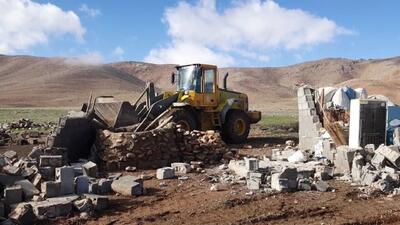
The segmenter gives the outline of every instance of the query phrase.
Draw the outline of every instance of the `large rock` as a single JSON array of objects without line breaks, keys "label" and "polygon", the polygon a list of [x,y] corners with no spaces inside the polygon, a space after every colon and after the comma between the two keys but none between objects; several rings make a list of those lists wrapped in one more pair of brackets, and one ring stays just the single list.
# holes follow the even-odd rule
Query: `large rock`
[{"label": "large rock", "polygon": [[113,191],[114,191],[123,195],[131,196],[135,196],[142,195],[143,193],[143,182],[139,177],[131,176],[123,176],[113,181],[111,186]]}]

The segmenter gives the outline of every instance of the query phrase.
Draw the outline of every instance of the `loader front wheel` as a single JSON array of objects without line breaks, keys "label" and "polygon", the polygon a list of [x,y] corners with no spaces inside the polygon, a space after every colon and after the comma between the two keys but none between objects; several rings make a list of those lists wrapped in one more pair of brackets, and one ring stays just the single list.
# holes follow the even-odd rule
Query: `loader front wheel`
[{"label": "loader front wheel", "polygon": [[224,124],[223,123],[222,136],[223,140],[227,143],[237,144],[245,142],[249,134],[250,127],[250,123],[249,119],[247,115],[244,111],[240,110],[232,110],[232,111],[228,113],[227,118]]},{"label": "loader front wheel", "polygon": [[172,120],[177,124],[181,125],[182,129],[189,131],[198,129],[197,121],[195,116],[193,112],[191,110],[181,109],[177,109],[173,111],[173,118]]}]

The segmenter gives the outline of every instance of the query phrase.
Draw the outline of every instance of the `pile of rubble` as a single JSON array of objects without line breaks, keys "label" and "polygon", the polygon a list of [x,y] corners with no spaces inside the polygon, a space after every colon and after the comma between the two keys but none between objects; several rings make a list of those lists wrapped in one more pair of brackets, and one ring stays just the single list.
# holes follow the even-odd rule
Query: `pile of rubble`
[{"label": "pile of rubble", "polygon": [[67,154],[65,149],[61,148],[53,148],[35,147],[27,158],[20,158],[15,151],[8,151],[0,156],[0,183],[3,188],[4,197],[0,202],[0,218],[8,218],[7,221],[19,224],[33,224],[35,220],[39,220],[44,219],[70,215],[74,212],[79,212],[81,217],[86,218],[92,215],[98,211],[106,209],[108,205],[108,197],[104,195],[115,192],[125,195],[141,195],[144,191],[142,178],[131,176],[121,176],[121,174],[103,174],[99,172],[96,164],[90,161],[83,161],[76,163],[67,164]]},{"label": "pile of rubble", "polygon": [[149,131],[136,133],[128,132],[124,132],[114,133],[107,130],[102,130],[98,132],[96,143],[96,155],[105,163],[108,169],[124,169],[128,166],[134,166],[138,168],[156,168],[165,166],[173,162],[180,162],[201,161],[207,164],[215,164],[220,162],[224,158],[231,158],[233,155],[227,148],[221,139],[219,133],[212,131],[186,131],[172,123],[165,127]]},{"label": "pile of rubble", "polygon": [[[308,152],[302,152],[292,145],[295,143],[289,140],[285,149],[274,149],[271,157],[264,156],[262,159],[254,158],[245,158],[242,160],[231,160],[228,165],[222,165],[217,168],[219,172],[217,176],[213,175],[214,177],[210,180],[214,183],[231,184],[235,184],[239,183],[246,184],[247,188],[252,191],[256,190],[269,191],[290,191],[303,190],[308,191],[315,190],[324,192],[329,190],[329,186],[326,181],[333,178],[334,173],[334,169],[328,161],[310,159]],[[211,190],[219,190],[218,185],[212,185]]]},{"label": "pile of rubble", "polygon": [[46,136],[39,130],[43,130],[42,131],[51,129],[55,127],[55,124],[51,122],[49,123],[35,123],[29,119],[20,119],[19,121],[8,123],[4,123],[0,124],[0,146],[8,145],[10,144],[25,145],[30,144],[35,145],[40,144],[44,144]]},{"label": "pile of rubble", "polygon": [[389,194],[400,194],[400,157],[399,146],[391,145],[393,146],[388,146],[382,145],[375,149],[374,145],[368,145],[363,149],[352,149],[345,146],[341,146],[336,149],[334,161],[337,172],[343,174],[345,179],[362,186],[362,190],[369,194],[378,191]]}]

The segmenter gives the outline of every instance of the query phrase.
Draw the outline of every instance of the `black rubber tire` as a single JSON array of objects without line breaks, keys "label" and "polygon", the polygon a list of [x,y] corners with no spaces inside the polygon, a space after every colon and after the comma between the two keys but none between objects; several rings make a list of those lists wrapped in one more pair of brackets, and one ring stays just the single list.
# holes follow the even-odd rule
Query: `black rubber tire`
[{"label": "black rubber tire", "polygon": [[[173,116],[172,121],[178,124],[180,124],[184,126],[183,128],[190,131],[193,130],[197,130],[198,128],[198,123],[196,119],[194,110],[186,109],[173,109],[172,116]],[[185,126],[187,126],[190,128],[185,128]]]},{"label": "black rubber tire", "polygon": [[[225,123],[223,124],[221,136],[226,143],[234,144],[238,144],[242,143],[246,141],[249,134],[250,128],[250,121],[247,115],[244,111],[240,110],[231,110],[227,115]],[[243,127],[244,131],[239,134],[235,132],[235,125],[239,119],[243,122]]]}]

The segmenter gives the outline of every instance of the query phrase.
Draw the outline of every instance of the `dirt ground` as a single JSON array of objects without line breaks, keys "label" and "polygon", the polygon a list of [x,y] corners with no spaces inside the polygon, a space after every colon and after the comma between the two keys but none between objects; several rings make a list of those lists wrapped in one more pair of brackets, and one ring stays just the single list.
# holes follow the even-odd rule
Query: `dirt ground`
[{"label": "dirt ground", "polygon": [[[82,220],[77,216],[67,219],[62,219],[48,222],[58,224],[151,224],[268,224],[400,224],[400,209],[399,198],[389,198],[385,196],[375,196],[367,199],[358,197],[358,189],[340,181],[333,181],[329,182],[332,188],[329,192],[323,193],[314,191],[310,192],[280,193],[275,194],[254,192],[254,195],[246,195],[249,191],[242,185],[227,186],[226,190],[216,192],[210,191],[211,183],[208,182],[206,174],[194,174],[189,174],[189,180],[159,180],[153,179],[143,181],[147,191],[146,195],[132,198],[119,196],[111,196],[109,209],[100,213],[97,217],[87,220]],[[257,129],[253,129],[247,145],[251,145],[251,149],[240,146],[230,146],[240,149],[240,155],[261,155],[270,154],[273,147],[279,144],[283,145],[287,139],[297,140],[296,133],[291,133],[276,135]],[[132,174],[155,174],[154,170],[139,171]],[[159,186],[162,182],[167,186]]]},{"label": "dirt ground", "polygon": [[[348,225],[359,224],[400,224],[400,197],[387,197],[383,195],[379,195],[367,198],[359,197],[358,189],[347,183],[333,180],[329,182],[331,190],[325,193],[313,191],[309,192],[279,193],[266,193],[254,192],[251,196],[243,183],[227,187],[221,191],[210,191],[211,184],[206,173],[191,173],[188,180],[158,180],[154,178],[143,181],[146,189],[146,194],[138,197],[130,197],[110,195],[110,208],[87,220],[79,218],[79,213],[67,218],[60,218],[56,220],[43,221],[39,224],[60,224],[64,225],[81,224],[100,225],[123,224],[253,224],[344,224]],[[251,145],[251,149],[243,145],[229,146],[240,150],[240,155],[261,155],[270,154],[272,148],[284,143],[287,139],[297,140],[296,133],[288,133],[284,135],[278,135],[255,129],[246,145]],[[129,174],[138,175],[142,174],[155,175],[155,170],[135,171]],[[15,149],[21,154],[26,154],[31,146],[23,146]]]}]

